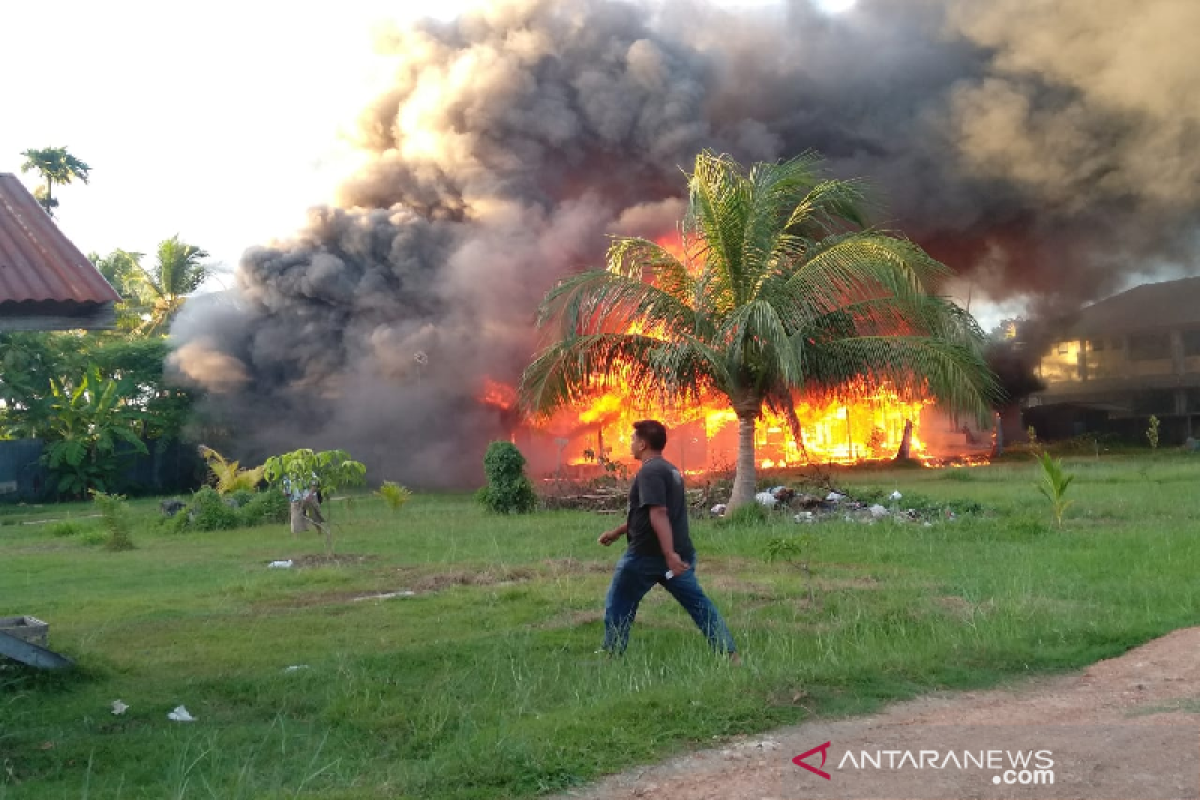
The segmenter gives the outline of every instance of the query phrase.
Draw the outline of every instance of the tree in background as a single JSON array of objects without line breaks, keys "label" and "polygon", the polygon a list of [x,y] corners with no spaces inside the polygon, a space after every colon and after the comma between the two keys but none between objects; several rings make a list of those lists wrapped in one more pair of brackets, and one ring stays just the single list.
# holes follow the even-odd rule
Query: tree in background
[{"label": "tree in background", "polygon": [[0,438],[36,438],[44,441],[53,486],[66,495],[79,495],[94,487],[110,491],[120,483],[132,451],[146,452],[148,443],[163,452],[169,443],[181,439],[195,398],[188,392],[168,384],[163,368],[170,349],[165,337],[132,337],[92,333],[38,333],[0,333]]},{"label": "tree in background", "polygon": [[995,381],[983,358],[983,334],[969,314],[934,292],[950,272],[912,242],[865,226],[858,183],[820,178],[817,157],[808,154],[783,163],[758,163],[747,171],[729,157],[701,152],[688,182],[689,202],[681,230],[683,257],[646,238],[616,238],[609,250],[607,268],[584,272],[559,284],[544,300],[539,323],[558,322],[558,339],[542,351],[522,376],[521,395],[525,408],[544,413],[578,402],[604,386],[627,385],[642,402],[692,402],[709,397],[725,397],[739,421],[738,459],[731,506],[752,502],[757,485],[753,431],[766,405],[794,416],[793,392],[843,393],[865,383],[888,383],[909,394],[932,394],[946,406],[983,414],[995,392]]},{"label": "tree in background", "polygon": [[142,315],[146,313],[146,280],[141,261],[143,254],[117,249],[107,256],[102,256],[98,253],[89,253],[88,258],[111,286],[117,291],[122,301],[116,305],[116,330],[126,334],[136,333],[145,323]]},{"label": "tree in background", "polygon": [[209,254],[197,246],[185,243],[177,235],[160,243],[157,253],[156,264],[151,270],[142,270],[141,277],[149,307],[147,312],[148,317],[139,331],[147,335],[165,334],[174,318],[186,300],[186,296],[197,290],[211,271],[211,267],[203,262]]},{"label": "tree in background", "polygon": [[21,152],[26,160],[22,166],[22,172],[37,171],[46,184],[35,191],[35,197],[50,216],[54,216],[54,210],[58,205],[58,201],[53,197],[52,192],[55,185],[65,186],[77,180],[87,184],[90,168],[85,162],[70,154],[65,147],[32,149]]}]

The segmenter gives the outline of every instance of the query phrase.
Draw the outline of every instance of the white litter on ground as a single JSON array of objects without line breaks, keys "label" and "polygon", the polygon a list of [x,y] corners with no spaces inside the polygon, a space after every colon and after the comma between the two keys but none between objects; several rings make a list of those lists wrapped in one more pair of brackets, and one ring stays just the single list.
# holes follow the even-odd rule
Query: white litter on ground
[{"label": "white litter on ground", "polygon": [[124,703],[119,699],[112,702],[112,714],[117,715],[123,714],[129,707],[128,705]]},{"label": "white litter on ground", "polygon": [[778,503],[777,498],[770,492],[760,492],[755,495],[756,502],[768,508],[774,508]]},{"label": "white litter on ground", "polygon": [[180,722],[191,722],[197,719],[191,715],[183,705],[179,705],[171,712],[167,715],[169,719]]},{"label": "white litter on ground", "polygon": [[268,568],[291,568],[293,565],[293,561],[289,559],[287,560],[279,560],[273,561],[268,564]]},{"label": "white litter on ground", "polygon": [[286,667],[283,671],[286,673],[290,673],[302,670],[309,669],[309,665],[304,664],[302,665],[293,665]]},{"label": "white litter on ground", "polygon": [[845,499],[845,495],[840,494],[836,492],[831,491],[825,499],[828,502],[838,502],[841,500]]},{"label": "white litter on ground", "polygon": [[370,595],[354,598],[355,602],[366,600],[380,600],[391,599],[399,597],[406,597],[415,596],[417,592],[410,590],[402,590],[374,595]]},{"label": "white litter on ground", "polygon": [[890,496],[890,500],[897,501],[902,498],[902,494],[898,491],[894,491]]}]

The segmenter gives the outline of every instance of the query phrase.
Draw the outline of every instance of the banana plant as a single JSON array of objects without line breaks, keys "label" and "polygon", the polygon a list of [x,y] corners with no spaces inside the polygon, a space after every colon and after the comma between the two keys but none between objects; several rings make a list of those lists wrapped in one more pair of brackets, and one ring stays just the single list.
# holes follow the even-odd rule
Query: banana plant
[{"label": "banana plant", "polygon": [[128,451],[120,452],[119,443],[127,443],[134,451],[144,454],[148,451],[137,432],[141,422],[142,413],[123,404],[116,380],[103,377],[97,368],[89,368],[73,388],[60,378],[51,378],[49,406],[51,412],[44,435],[47,442],[41,461],[49,468],[55,480],[58,493],[76,497],[84,496],[91,490],[106,492],[118,481],[127,459]]}]

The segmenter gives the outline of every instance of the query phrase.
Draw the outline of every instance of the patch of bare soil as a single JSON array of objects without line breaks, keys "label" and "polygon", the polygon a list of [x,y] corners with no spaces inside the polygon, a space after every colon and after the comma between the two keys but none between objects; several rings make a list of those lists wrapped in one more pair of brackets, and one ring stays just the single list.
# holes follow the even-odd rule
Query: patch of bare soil
[{"label": "patch of bare soil", "polygon": [[[796,798],[1032,798],[1197,798],[1200,794],[1200,634],[1200,627],[1180,630],[1074,675],[1032,680],[998,690],[937,694],[894,705],[872,716],[817,721],[755,737],[741,737],[716,748],[679,757],[662,764],[615,775],[591,787],[561,796],[588,800],[792,800]],[[1054,763],[1054,785],[997,785],[1003,770],[949,769],[897,770],[839,768],[846,755],[890,750],[976,752],[997,749],[1048,750]],[[832,776],[827,780],[794,764],[791,759],[830,741],[824,771]],[[814,767],[822,767],[819,751],[804,760]],[[799,689],[791,700],[803,704],[804,692]]]}]

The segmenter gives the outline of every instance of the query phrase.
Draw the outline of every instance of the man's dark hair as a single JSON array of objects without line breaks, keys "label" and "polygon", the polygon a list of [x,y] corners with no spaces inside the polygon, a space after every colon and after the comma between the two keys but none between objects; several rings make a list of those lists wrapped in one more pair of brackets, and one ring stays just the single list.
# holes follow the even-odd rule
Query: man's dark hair
[{"label": "man's dark hair", "polygon": [[656,420],[642,420],[634,423],[633,427],[636,435],[645,442],[652,451],[661,451],[665,448],[667,441],[667,431],[664,425]]}]

